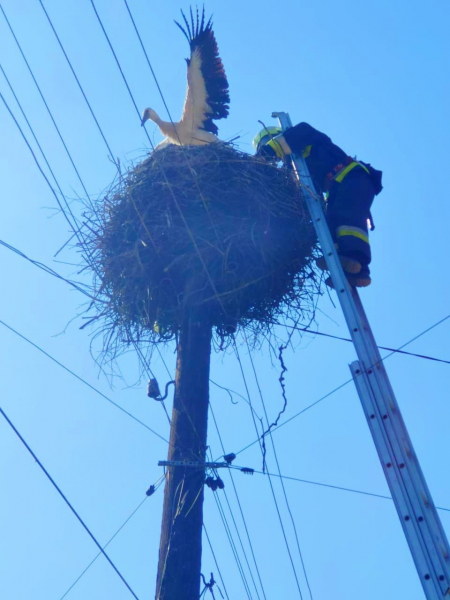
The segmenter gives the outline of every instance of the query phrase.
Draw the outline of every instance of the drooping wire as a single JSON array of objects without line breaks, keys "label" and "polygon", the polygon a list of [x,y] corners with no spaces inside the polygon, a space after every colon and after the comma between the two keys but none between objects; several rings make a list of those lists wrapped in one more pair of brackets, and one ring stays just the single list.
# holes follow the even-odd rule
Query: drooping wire
[{"label": "drooping wire", "polygon": [[[235,517],[227,494],[225,488],[224,488],[219,492],[224,495],[225,499],[236,533],[241,549],[245,561],[257,596],[259,600],[260,600],[260,596],[253,574],[247,555],[247,552],[244,546],[242,539]],[[210,460],[213,461],[213,457],[210,449],[209,448],[210,456]],[[219,472],[212,470],[213,474],[217,477]],[[215,493],[218,494],[217,490]],[[210,408],[211,410],[211,403]],[[230,473],[231,476],[231,470]]]},{"label": "drooping wire", "polygon": [[102,392],[96,388],[52,356],[31,340],[0,319],[0,324],[2,325],[21,338],[35,348],[55,363],[73,376],[110,403],[156,436],[169,445],[170,442],[146,424],[111,399]]},{"label": "drooping wire", "polygon": [[[289,543],[286,534],[281,514],[275,492],[272,481],[270,476],[268,476],[269,483],[280,525],[285,544],[293,572],[297,587],[301,600],[303,600],[303,597],[300,585],[296,568],[293,559]],[[240,368],[241,373],[248,398],[251,404],[251,399],[247,382],[235,339],[233,339],[233,344]],[[261,452],[264,458],[263,449],[261,443],[261,439],[257,438],[259,443]],[[252,412],[252,417],[256,432],[258,432],[254,417]]]},{"label": "drooping wire", "polygon": [[[278,472],[280,476],[280,481],[288,512],[290,517],[303,572],[311,600],[313,600],[312,590],[311,589],[301,548],[297,528],[292,512],[283,480],[281,477],[281,471],[274,440],[273,439],[271,427],[264,399],[251,352],[247,338],[244,334],[244,338],[246,343],[251,364],[264,412],[271,443]],[[284,402],[283,413],[287,404],[287,402],[283,381],[283,373],[287,370],[282,359],[282,351],[280,348],[280,358],[283,370],[280,381],[283,391]],[[274,424],[278,422],[278,417]],[[281,416],[282,412],[279,413]]]},{"label": "drooping wire", "polygon": [[62,491],[28,444],[8,417],[2,408],[0,406],[0,413],[4,418],[41,469],[67,505],[78,520],[99,549],[101,553],[106,559],[136,600],[140,600],[134,592],[122,575],[107,553],[104,550],[91,531]]},{"label": "drooping wire", "polygon": [[[273,433],[285,425],[306,412],[350,383],[353,382],[353,378],[351,378],[339,385],[329,392],[304,408],[282,423],[272,430]],[[397,352],[418,339],[436,327],[440,325],[449,319],[450,319],[450,314],[449,314],[406,342],[397,349],[391,352],[376,363],[367,368],[372,368],[381,362],[383,362],[392,356]],[[236,456],[256,444],[261,442],[259,436],[258,438],[243,448],[236,452]]]}]

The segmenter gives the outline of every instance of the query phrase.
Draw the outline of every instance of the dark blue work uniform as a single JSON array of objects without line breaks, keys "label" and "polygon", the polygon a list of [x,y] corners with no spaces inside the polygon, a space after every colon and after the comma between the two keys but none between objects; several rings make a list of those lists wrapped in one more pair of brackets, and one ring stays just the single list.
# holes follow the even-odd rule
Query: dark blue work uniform
[{"label": "dark blue work uniform", "polygon": [[306,123],[301,123],[283,132],[283,136],[293,153],[302,154],[305,159],[313,182],[317,192],[327,194],[327,206],[326,215],[332,236],[338,247],[338,254],[358,260],[364,267],[372,261],[368,233],[368,224],[371,220],[370,209],[374,198],[382,189],[381,181],[382,173],[367,164],[350,157],[327,136]]}]

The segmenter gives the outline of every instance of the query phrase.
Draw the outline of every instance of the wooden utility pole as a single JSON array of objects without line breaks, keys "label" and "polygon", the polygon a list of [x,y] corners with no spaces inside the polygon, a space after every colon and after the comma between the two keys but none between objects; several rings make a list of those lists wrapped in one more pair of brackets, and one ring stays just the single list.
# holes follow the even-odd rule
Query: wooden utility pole
[{"label": "wooden utility pole", "polygon": [[[156,600],[198,600],[200,593],[204,485],[205,473],[204,468],[178,467],[168,467],[165,489],[156,591]],[[205,463],[206,455],[210,360],[212,330],[206,310],[197,305],[187,308],[180,332],[177,350],[177,362],[174,399],[168,456],[168,461],[181,461],[186,460]]]}]

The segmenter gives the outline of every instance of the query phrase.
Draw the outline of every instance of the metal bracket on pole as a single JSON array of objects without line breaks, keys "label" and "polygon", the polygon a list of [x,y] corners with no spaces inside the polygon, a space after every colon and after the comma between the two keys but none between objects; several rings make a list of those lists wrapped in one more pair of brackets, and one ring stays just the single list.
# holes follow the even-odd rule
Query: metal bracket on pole
[{"label": "metal bracket on pole", "polygon": [[[349,285],[342,268],[322,209],[322,198],[317,195],[304,158],[293,154],[292,160],[297,177],[303,189],[305,200],[313,223],[359,359],[350,366],[353,377],[393,499],[427,600],[438,600],[450,595],[450,547],[410,439],[380,354],[363,307],[356,289]],[[278,119],[283,130],[292,126],[289,114],[277,111],[271,115]]]},{"label": "metal bracket on pole", "polygon": [[226,462],[206,462],[202,463],[193,461],[172,461],[162,460],[158,462],[158,466],[171,467],[188,467],[200,469],[205,469],[210,468],[212,469],[225,468],[230,466],[230,464]]}]

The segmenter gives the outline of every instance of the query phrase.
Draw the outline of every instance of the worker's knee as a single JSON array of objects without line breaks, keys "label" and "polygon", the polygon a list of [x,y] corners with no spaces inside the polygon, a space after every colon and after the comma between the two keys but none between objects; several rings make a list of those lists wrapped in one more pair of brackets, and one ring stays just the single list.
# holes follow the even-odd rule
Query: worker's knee
[{"label": "worker's knee", "polygon": [[335,231],[335,238],[338,244],[338,252],[339,254],[353,258],[364,265],[368,265],[371,261],[371,251],[367,228],[360,228],[349,225],[340,225]]}]

